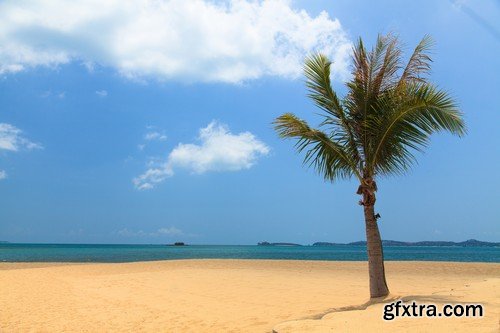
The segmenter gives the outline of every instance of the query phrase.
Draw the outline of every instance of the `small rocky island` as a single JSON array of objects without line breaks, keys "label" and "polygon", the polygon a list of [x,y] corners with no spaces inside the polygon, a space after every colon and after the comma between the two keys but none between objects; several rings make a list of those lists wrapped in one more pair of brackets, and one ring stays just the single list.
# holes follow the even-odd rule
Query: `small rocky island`
[{"label": "small rocky island", "polygon": [[292,243],[282,242],[278,242],[272,243],[265,241],[264,242],[260,242],[256,245],[263,246],[303,246],[300,244]]}]

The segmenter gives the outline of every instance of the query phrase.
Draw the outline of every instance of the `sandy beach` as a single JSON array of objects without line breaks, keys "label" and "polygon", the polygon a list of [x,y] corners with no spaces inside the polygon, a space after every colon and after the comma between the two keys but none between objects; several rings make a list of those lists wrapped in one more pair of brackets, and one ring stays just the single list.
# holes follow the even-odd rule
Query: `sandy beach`
[{"label": "sandy beach", "polygon": [[383,304],[367,304],[368,292],[367,263],[361,262],[284,261],[258,260],[180,260],[170,261],[112,264],[0,263],[0,332],[273,332],[359,332],[396,331],[419,332],[437,331],[462,332],[498,332],[500,313],[500,264],[421,262],[388,262],[386,268],[391,294],[389,300],[404,299],[441,306],[447,303],[482,303],[485,312],[483,318],[400,318],[390,321],[382,320]]}]

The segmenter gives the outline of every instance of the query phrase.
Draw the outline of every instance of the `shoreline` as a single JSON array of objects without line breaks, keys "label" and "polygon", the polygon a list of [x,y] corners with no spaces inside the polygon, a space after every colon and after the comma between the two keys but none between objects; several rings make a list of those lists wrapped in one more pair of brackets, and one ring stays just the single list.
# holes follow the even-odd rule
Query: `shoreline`
[{"label": "shoreline", "polygon": [[[172,259],[167,259],[132,261],[123,262],[89,261],[84,262],[82,261],[0,261],[0,266],[9,264],[12,265],[16,264],[29,265],[31,264],[36,265],[54,265],[58,264],[62,265],[73,264],[77,265],[106,264],[134,264],[157,263],[166,263],[176,261],[241,261],[278,262],[303,262],[326,263],[367,263],[367,260],[339,260],[293,259],[267,259],[245,258],[190,258],[182,259],[174,258]],[[391,260],[385,259],[385,263],[431,263],[454,264],[483,264],[500,265],[500,261],[496,262],[474,261],[456,261],[424,260]]]},{"label": "shoreline", "polygon": [[442,325],[449,330],[462,331],[495,331],[498,327],[500,288],[500,263],[405,261],[391,261],[386,263],[387,278],[391,292],[389,299],[405,297],[438,304],[468,302],[481,302],[485,305],[486,316],[482,318],[406,318],[384,323],[381,316],[381,304],[372,304],[363,309],[358,308],[369,300],[367,261],[271,260],[249,259],[181,259],[172,260],[119,263],[70,263],[66,262],[0,263],[0,284],[9,288],[0,288],[0,331],[6,332],[53,331],[82,332],[107,331],[111,332],[130,331],[152,332],[187,331],[219,332],[223,331],[246,332],[303,332],[356,331],[371,327],[390,330],[422,331]]},{"label": "shoreline", "polygon": [[[117,265],[158,263],[181,262],[209,262],[224,261],[263,262],[293,262],[301,263],[305,262],[318,263],[368,263],[368,260],[327,260],[305,259],[265,259],[243,258],[179,258],[174,258],[172,259],[144,260],[140,261],[120,261],[116,262],[100,261],[15,261],[0,261],[0,270],[4,269],[9,266],[24,266],[27,268],[38,268],[58,266],[77,265]],[[416,264],[434,264],[482,265],[496,265],[500,266],[500,261],[493,262],[489,261],[450,261],[428,260],[390,260],[384,259],[385,264],[407,264],[411,263]]]}]

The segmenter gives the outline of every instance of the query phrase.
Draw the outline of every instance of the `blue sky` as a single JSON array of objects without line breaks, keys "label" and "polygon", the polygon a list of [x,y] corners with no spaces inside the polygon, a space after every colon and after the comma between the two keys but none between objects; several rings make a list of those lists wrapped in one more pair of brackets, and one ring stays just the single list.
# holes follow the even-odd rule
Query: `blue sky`
[{"label": "blue sky", "polygon": [[350,43],[360,36],[371,46],[378,33],[396,32],[409,50],[427,33],[435,39],[432,79],[456,98],[465,114],[469,134],[461,139],[445,134],[434,136],[428,152],[418,157],[419,163],[406,177],[380,179],[377,205],[383,239],[406,240],[463,240],[471,238],[500,241],[498,209],[499,113],[497,96],[500,83],[500,5],[498,1],[430,1],[406,2],[322,1],[213,2],[196,0],[152,2],[77,1],[48,4],[44,1],[0,2],[0,239],[16,242],[165,243],[179,240],[201,244],[254,244],[259,241],[288,241],[306,244],[318,241],[346,242],[364,239],[364,224],[354,181],[329,184],[301,164],[302,158],[294,152],[292,142],[279,140],[271,127],[272,119],[285,112],[293,112],[317,125],[313,104],[307,99],[300,68],[304,54],[320,49],[334,59],[334,88],[344,94],[343,81],[347,76]]}]

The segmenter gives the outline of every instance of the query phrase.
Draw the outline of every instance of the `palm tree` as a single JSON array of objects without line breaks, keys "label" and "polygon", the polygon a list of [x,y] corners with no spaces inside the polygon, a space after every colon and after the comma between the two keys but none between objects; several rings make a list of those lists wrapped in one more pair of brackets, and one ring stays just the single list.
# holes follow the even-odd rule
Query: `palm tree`
[{"label": "palm tree", "polygon": [[352,65],[352,78],[346,83],[347,94],[339,99],[330,82],[330,60],[322,54],[315,54],[306,59],[304,69],[309,96],[321,111],[322,121],[318,129],[310,127],[307,122],[290,113],[283,114],[274,121],[275,129],[281,138],[296,138],[296,149],[300,152],[305,151],[304,163],[314,167],[328,182],[355,177],[359,182],[357,193],[362,196],[359,202],[364,210],[369,270],[370,292],[371,298],[386,296],[389,292],[385,276],[382,244],[374,209],[377,188],[376,179],[383,176],[404,174],[415,161],[414,153],[423,150],[428,144],[430,135],[443,130],[462,137],[466,131],[464,121],[456,103],[448,93],[429,82],[427,75],[432,61],[428,53],[433,43],[429,36],[425,36],[416,47],[405,65],[402,61],[402,48],[396,36],[390,34],[385,36],[379,36],[371,51],[367,51],[361,39],[353,46]]}]

